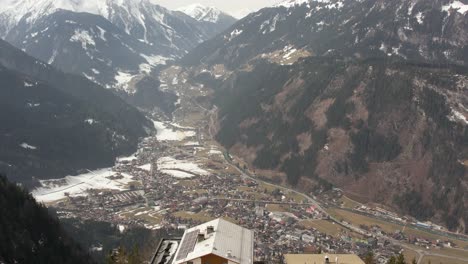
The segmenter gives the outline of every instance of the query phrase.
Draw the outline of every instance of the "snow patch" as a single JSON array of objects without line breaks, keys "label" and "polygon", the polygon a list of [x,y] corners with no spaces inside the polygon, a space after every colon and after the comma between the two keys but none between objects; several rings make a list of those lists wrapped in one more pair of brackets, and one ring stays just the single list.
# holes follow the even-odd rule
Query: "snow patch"
[{"label": "snow patch", "polygon": [[209,154],[212,155],[223,155],[223,153],[221,151],[213,149],[209,149],[211,150],[207,153]]},{"label": "snow patch", "polygon": [[459,112],[454,109],[452,109],[452,112],[450,116],[448,116],[449,120],[453,122],[455,122],[460,121],[466,125],[468,125],[468,121],[464,114],[463,114]]},{"label": "snow patch", "polygon": [[48,64],[52,64],[55,60],[56,57],[58,53],[58,50],[56,49],[54,49],[52,56],[49,58],[48,63]]},{"label": "snow patch", "polygon": [[465,4],[459,1],[453,1],[453,2],[447,5],[442,6],[442,11],[448,12],[452,10],[456,10],[459,13],[464,15],[465,14],[468,12],[468,4]]},{"label": "snow patch", "polygon": [[153,121],[155,127],[157,131],[157,139],[161,141],[181,141],[187,138],[192,137],[196,135],[196,132],[191,130],[189,131],[171,129],[165,124],[163,122]]},{"label": "snow patch", "polygon": [[24,143],[20,144],[20,148],[21,147],[25,149],[36,150],[37,148],[37,147],[30,145],[27,143]]},{"label": "snow patch", "polygon": [[24,81],[24,87],[32,87],[36,85],[27,81]]},{"label": "snow patch", "polygon": [[137,167],[143,170],[148,171],[148,172],[151,171],[152,167],[152,164],[147,164]]},{"label": "snow patch", "polygon": [[93,171],[89,171],[88,173],[76,176],[68,176],[62,179],[44,180],[40,181],[41,187],[34,189],[32,195],[40,202],[54,202],[66,198],[68,194],[70,197],[87,196],[88,190],[95,189],[120,190],[128,190],[128,183],[133,181],[132,176],[124,173],[120,174],[109,168]]},{"label": "snow patch", "polygon": [[106,31],[100,27],[98,25],[97,27],[100,33],[100,36],[101,40],[106,41],[108,40],[106,39],[105,36]]},{"label": "snow patch", "polygon": [[210,7],[204,6],[198,3],[196,3],[191,5],[177,9],[177,11],[180,11],[195,19],[199,21],[203,21],[207,22],[216,23],[218,22],[222,13],[220,10],[214,7]]},{"label": "snow patch", "polygon": [[133,154],[127,157],[121,157],[117,158],[117,162],[120,163],[124,162],[128,162],[132,161],[137,160],[136,154],[138,154],[136,153],[134,154]]},{"label": "snow patch", "polygon": [[417,21],[419,24],[423,24],[424,17],[422,13],[423,12],[418,12],[416,16]]},{"label": "snow patch", "polygon": [[90,125],[92,125],[98,123],[99,123],[99,122],[93,119],[86,119],[84,122]]},{"label": "snow patch", "polygon": [[96,46],[95,42],[91,36],[88,31],[80,29],[76,29],[73,36],[69,40],[73,42],[77,42],[81,43],[83,49],[86,50],[87,50],[88,46]]},{"label": "snow patch", "polygon": [[27,103],[27,105],[25,105],[29,108],[33,108],[38,107],[42,104],[38,103]]},{"label": "snow patch", "polygon": [[126,72],[120,71],[118,71],[116,76],[115,77],[116,82],[116,87],[123,88],[121,89],[127,90],[129,86],[129,82],[134,78],[134,75],[131,74]]},{"label": "snow patch", "polygon": [[230,34],[229,40],[227,41],[230,41],[238,36],[243,33],[243,30],[238,29],[234,29],[236,30],[233,30]]},{"label": "snow patch", "polygon": [[169,175],[175,178],[182,179],[192,178],[195,176],[192,174],[176,170],[161,170],[161,172]]},{"label": "snow patch", "polygon": [[[165,157],[158,159],[157,163],[158,169],[162,171],[160,172],[167,173],[167,170],[168,171],[172,172],[173,177],[174,171],[181,172],[181,173],[190,174],[192,178],[194,176],[189,173],[192,173],[196,175],[210,175],[208,174],[210,173],[205,170],[200,168],[199,165],[194,162],[186,160],[178,160],[174,158],[170,157]],[[181,175],[183,174],[178,174]]]},{"label": "snow patch", "polygon": [[149,56],[144,54],[140,54],[140,56],[144,58],[151,66],[165,65],[168,60],[170,60],[169,58],[158,55],[149,55]]},{"label": "snow patch", "polygon": [[300,6],[304,4],[308,4],[308,8],[309,6],[310,0],[286,0],[274,5],[274,7],[280,7],[280,6],[284,7],[289,8],[297,6]]}]

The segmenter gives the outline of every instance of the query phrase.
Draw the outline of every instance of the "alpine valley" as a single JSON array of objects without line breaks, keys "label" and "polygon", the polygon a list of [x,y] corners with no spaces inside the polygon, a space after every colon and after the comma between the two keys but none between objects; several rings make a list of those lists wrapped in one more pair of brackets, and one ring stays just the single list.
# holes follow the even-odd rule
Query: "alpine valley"
[{"label": "alpine valley", "polygon": [[190,76],[198,76],[197,80],[213,90],[211,99],[218,108],[217,139],[232,153],[242,158],[255,168],[256,174],[275,182],[293,186],[304,191],[323,191],[333,187],[340,188],[349,196],[361,201],[379,203],[404,213],[445,224],[452,230],[467,232],[468,215],[468,79],[466,68],[468,60],[468,5],[459,1],[443,0],[400,0],[394,1],[372,0],[322,0],[318,1],[286,1],[247,16],[223,33],[199,46],[182,60]]},{"label": "alpine valley", "polygon": [[[184,263],[200,252],[211,252],[206,259],[225,262],[223,256],[239,258],[239,263],[289,263],[287,255],[323,252],[327,263],[328,254],[354,254],[370,263],[418,263],[443,263],[468,264],[468,0],[284,0],[249,14],[239,20],[219,9],[187,1],[165,1],[172,9],[161,6],[163,0],[0,0],[0,176],[0,189],[5,189],[6,197],[0,196],[1,219],[0,240],[0,264],[16,263],[76,263],[150,263]],[[230,245],[239,244],[246,257],[236,250],[216,248],[225,223]],[[220,8],[236,14],[229,1],[212,1]],[[243,2],[237,11],[248,10],[260,1]],[[57,247],[69,255],[51,260]],[[50,209],[54,216],[49,218],[43,206],[35,204],[32,197]],[[32,221],[37,213],[43,218],[36,226]],[[312,261],[306,255],[301,263]],[[206,222],[222,218],[213,225]],[[160,237],[169,238],[158,244]]]}]

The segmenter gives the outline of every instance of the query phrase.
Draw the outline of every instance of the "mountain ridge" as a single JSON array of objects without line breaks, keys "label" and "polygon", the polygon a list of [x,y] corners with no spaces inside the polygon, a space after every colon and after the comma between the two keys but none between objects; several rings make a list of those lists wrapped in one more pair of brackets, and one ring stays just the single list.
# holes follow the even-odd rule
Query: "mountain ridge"
[{"label": "mountain ridge", "polygon": [[219,14],[219,22],[198,21],[180,11],[172,11],[146,0],[121,1],[117,0],[102,0],[98,2],[62,0],[58,1],[48,0],[30,1],[16,1],[8,8],[4,8],[0,13],[0,35],[3,35],[5,40],[33,56],[71,73],[82,75],[103,86],[133,94],[137,77],[148,75],[160,66],[181,57],[198,44],[234,23],[234,18]]},{"label": "mountain ridge", "polygon": [[[444,224],[454,231],[467,232],[468,184],[467,154],[468,130],[468,101],[466,89],[468,53],[464,44],[468,38],[465,4],[461,5],[456,1],[403,0],[399,1],[364,0],[354,1],[324,0],[320,1],[287,1],[277,6],[265,8],[242,19],[225,32],[202,44],[182,59],[182,63],[194,77],[198,74],[211,75],[211,80],[201,83],[214,91],[213,101],[218,108],[217,140],[238,157],[242,157],[259,176],[268,175],[268,180],[296,187],[305,192],[321,192],[335,186],[354,198],[366,202],[377,202],[403,213]],[[220,68],[224,76],[216,78]]]},{"label": "mountain ridge", "polygon": [[4,124],[1,129],[0,138],[2,142],[0,171],[10,175],[15,175],[15,181],[19,181],[29,186],[34,185],[37,179],[62,177],[68,174],[74,174],[83,169],[95,169],[114,165],[115,157],[134,153],[140,138],[146,136],[152,129],[152,124],[145,116],[108,90],[101,87],[85,78],[64,73],[18,50],[4,41],[0,41],[0,62],[3,87],[1,91],[2,109],[1,119]]},{"label": "mountain ridge", "polygon": [[2,226],[2,235],[0,238],[0,262],[5,263],[62,263],[73,264],[94,263],[90,257],[78,244],[74,242],[61,226],[57,218],[49,215],[47,208],[37,204],[34,198],[24,189],[8,181],[4,176],[0,175],[0,204],[2,204],[0,211],[0,222]]}]

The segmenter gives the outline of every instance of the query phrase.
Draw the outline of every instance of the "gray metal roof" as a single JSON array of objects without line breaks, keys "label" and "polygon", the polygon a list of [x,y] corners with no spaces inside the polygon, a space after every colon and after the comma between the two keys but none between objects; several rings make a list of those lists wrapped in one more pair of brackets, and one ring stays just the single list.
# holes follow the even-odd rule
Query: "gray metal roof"
[{"label": "gray metal roof", "polygon": [[[250,230],[229,222],[222,219],[217,219],[186,230],[182,239],[181,246],[178,250],[173,264],[179,264],[211,254],[213,254],[240,264],[253,264],[253,254],[254,232]],[[201,241],[194,239],[194,236],[198,238],[198,234],[205,234],[205,238]],[[207,234],[207,229],[210,225],[214,228],[214,232],[210,234]]]}]

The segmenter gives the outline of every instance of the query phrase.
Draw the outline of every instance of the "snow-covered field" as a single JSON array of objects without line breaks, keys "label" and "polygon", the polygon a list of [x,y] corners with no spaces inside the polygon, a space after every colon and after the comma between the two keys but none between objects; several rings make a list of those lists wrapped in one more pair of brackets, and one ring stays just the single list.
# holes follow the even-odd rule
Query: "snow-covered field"
[{"label": "snow-covered field", "polygon": [[201,175],[209,175],[209,172],[199,167],[199,165],[191,161],[185,160],[178,160],[171,157],[164,157],[157,160],[158,169],[162,172],[170,175],[177,178],[190,178],[195,176],[192,174]]},{"label": "snow-covered field", "polygon": [[101,189],[124,190],[128,189],[127,184],[133,181],[131,175],[123,174],[121,179],[110,179],[111,176],[117,176],[117,173],[109,169],[102,169],[100,170],[92,171],[88,173],[76,176],[68,176],[62,179],[44,180],[40,182],[42,186],[33,190],[32,195],[40,202],[54,202],[66,198],[65,192],[74,197],[79,196],[86,196],[89,189]]},{"label": "snow-covered field", "polygon": [[139,168],[146,171],[151,171],[152,167],[152,165],[150,164],[146,164],[138,167]]},{"label": "snow-covered field", "polygon": [[161,141],[179,141],[192,137],[196,135],[196,132],[191,130],[176,130],[169,127],[164,123],[163,122],[153,121],[154,125],[157,130],[157,139]]},{"label": "snow-covered field", "polygon": [[136,156],[138,152],[136,153],[135,153],[127,157],[121,157],[117,158],[117,162],[129,162],[135,160],[137,160],[137,157]]},{"label": "snow-covered field", "polygon": [[171,176],[175,178],[184,179],[192,178],[195,176],[192,174],[176,170],[161,170],[161,172]]}]

